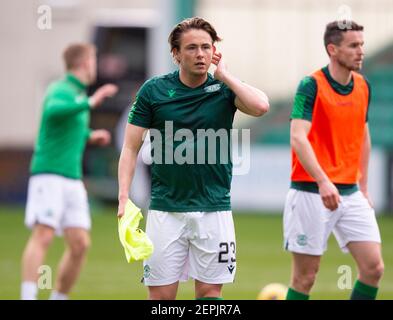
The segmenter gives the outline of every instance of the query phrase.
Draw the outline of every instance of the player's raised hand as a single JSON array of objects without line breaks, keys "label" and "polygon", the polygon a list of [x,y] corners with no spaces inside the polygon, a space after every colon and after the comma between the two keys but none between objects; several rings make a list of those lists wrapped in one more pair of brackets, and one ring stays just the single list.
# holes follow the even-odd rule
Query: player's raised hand
[{"label": "player's raised hand", "polygon": [[222,57],[222,53],[215,51],[212,58],[212,62],[216,67],[216,71],[215,69],[214,75],[215,79],[222,81],[223,81],[227,72],[227,68],[225,62]]},{"label": "player's raised hand", "polygon": [[94,108],[102,104],[102,103],[106,98],[114,96],[118,91],[118,87],[116,85],[112,84],[105,84],[96,90],[92,96],[90,98],[91,103],[91,107]]},{"label": "player's raised hand", "polygon": [[104,129],[93,130],[92,132],[89,139],[89,144],[91,144],[101,146],[106,146],[110,144],[111,140],[111,135],[109,131]]},{"label": "player's raised hand", "polygon": [[339,193],[336,187],[331,181],[327,180],[322,182],[318,184],[319,189],[319,193],[322,199],[324,206],[330,210],[334,211],[338,208],[339,204],[341,201]]}]

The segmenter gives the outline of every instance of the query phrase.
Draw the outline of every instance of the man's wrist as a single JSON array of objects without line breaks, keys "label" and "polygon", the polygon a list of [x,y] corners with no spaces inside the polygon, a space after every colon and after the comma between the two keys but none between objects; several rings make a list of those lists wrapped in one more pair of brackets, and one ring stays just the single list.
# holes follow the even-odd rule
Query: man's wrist
[{"label": "man's wrist", "polygon": [[368,187],[366,186],[359,185],[360,192],[361,190],[363,193],[367,193],[368,191]]},{"label": "man's wrist", "polygon": [[128,194],[124,195],[124,194],[120,195],[118,197],[119,203],[120,201],[124,201],[128,200]]},{"label": "man's wrist", "polygon": [[316,182],[318,186],[323,184],[326,183],[330,182],[330,181],[327,177],[323,177],[319,179],[316,179]]},{"label": "man's wrist", "polygon": [[95,107],[96,103],[96,99],[92,96],[88,98],[88,103],[90,108],[93,109]]},{"label": "man's wrist", "polygon": [[230,83],[231,75],[226,71],[222,72],[221,72],[218,80],[224,83],[229,87],[230,87]]}]

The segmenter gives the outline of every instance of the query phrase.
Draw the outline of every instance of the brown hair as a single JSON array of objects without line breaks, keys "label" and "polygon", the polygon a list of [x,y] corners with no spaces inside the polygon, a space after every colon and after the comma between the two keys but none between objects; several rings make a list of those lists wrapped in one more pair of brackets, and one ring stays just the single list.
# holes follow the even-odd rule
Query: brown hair
[{"label": "brown hair", "polygon": [[343,39],[343,34],[344,32],[353,31],[363,31],[364,27],[351,20],[344,20],[342,21],[335,21],[330,23],[326,25],[326,27],[324,35],[324,42],[325,48],[329,55],[329,53],[327,49],[328,44],[340,45],[340,44]]},{"label": "brown hair", "polygon": [[171,48],[171,53],[176,48],[178,51],[180,48],[180,39],[182,34],[192,29],[198,29],[206,31],[210,35],[212,39],[213,44],[218,41],[222,40],[217,34],[216,30],[214,28],[210,23],[203,19],[199,17],[193,17],[184,20],[177,24],[171,32],[168,38],[169,43]]},{"label": "brown hair", "polygon": [[95,51],[95,47],[94,46],[90,44],[76,43],[77,44],[72,44],[67,47],[64,51],[63,53],[63,57],[65,65],[67,71],[75,68],[79,67],[85,58],[87,57],[90,52]]}]

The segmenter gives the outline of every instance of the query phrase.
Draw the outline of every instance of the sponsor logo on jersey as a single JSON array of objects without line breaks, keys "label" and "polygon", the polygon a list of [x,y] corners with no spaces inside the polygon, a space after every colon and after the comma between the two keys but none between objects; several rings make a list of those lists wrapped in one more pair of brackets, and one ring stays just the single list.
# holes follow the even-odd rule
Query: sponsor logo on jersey
[{"label": "sponsor logo on jersey", "polygon": [[169,98],[175,97],[173,96],[176,94],[176,90],[172,89],[170,89],[169,91],[168,89],[168,94]]},{"label": "sponsor logo on jersey", "polygon": [[204,88],[204,90],[206,93],[210,93],[215,92],[219,90],[220,90],[221,86],[220,84],[215,84]]}]

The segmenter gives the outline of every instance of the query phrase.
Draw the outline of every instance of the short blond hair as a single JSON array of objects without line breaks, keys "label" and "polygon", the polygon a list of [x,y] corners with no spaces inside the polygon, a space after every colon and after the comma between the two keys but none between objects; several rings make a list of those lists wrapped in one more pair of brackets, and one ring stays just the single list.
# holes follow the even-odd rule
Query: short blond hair
[{"label": "short blond hair", "polygon": [[95,52],[96,49],[94,45],[85,43],[76,43],[68,46],[66,48],[63,53],[63,58],[65,65],[66,71],[71,70],[79,67],[84,60],[86,59],[91,52]]}]

